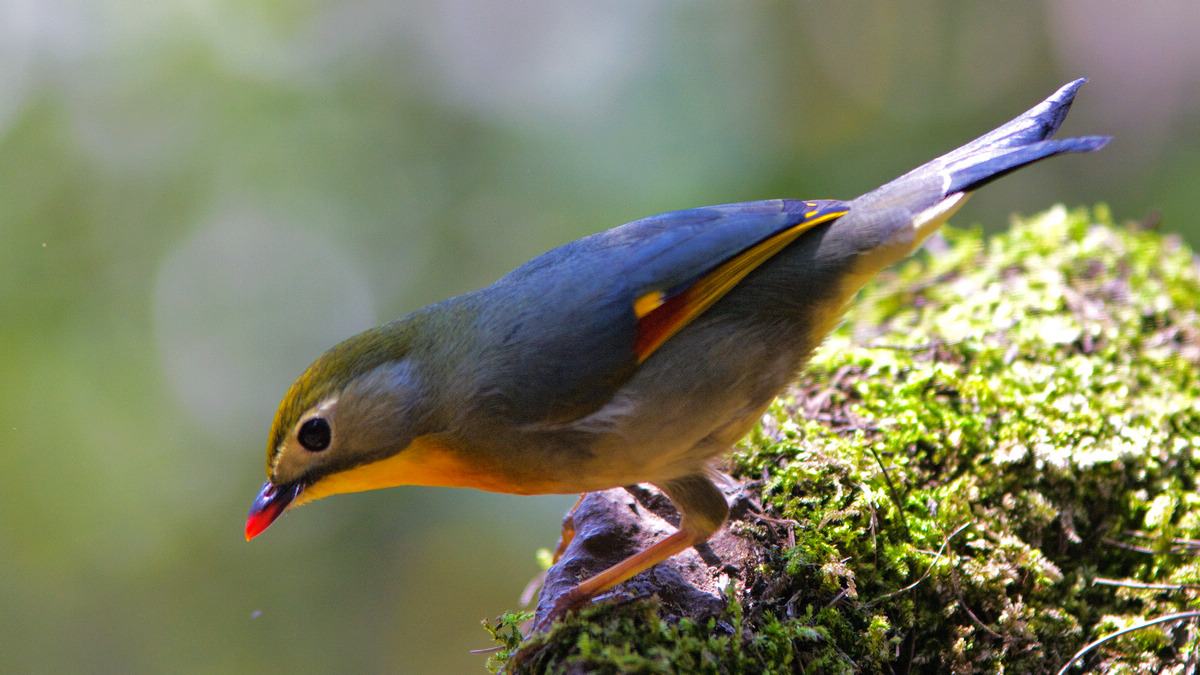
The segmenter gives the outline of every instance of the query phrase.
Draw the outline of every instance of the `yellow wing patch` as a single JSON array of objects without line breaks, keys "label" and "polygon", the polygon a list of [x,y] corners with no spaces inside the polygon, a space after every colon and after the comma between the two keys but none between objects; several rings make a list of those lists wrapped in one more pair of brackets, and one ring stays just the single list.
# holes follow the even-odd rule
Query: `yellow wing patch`
[{"label": "yellow wing patch", "polygon": [[654,291],[645,294],[636,300],[634,304],[634,310],[636,316],[639,320],[661,306],[664,302],[666,298],[664,293],[660,291]]},{"label": "yellow wing patch", "polygon": [[685,288],[668,297],[660,290],[651,291],[635,299],[634,308],[638,320],[634,351],[640,363],[677,332],[706,310],[727,293],[753,270],[813,227],[844,215],[848,211],[842,210],[818,214],[819,208],[804,213],[805,220],[760,242],[727,260]]}]

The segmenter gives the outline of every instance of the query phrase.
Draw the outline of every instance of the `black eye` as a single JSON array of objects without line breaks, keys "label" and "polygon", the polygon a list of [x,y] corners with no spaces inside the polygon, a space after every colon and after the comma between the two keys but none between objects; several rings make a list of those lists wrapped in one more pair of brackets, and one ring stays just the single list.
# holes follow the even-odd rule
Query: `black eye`
[{"label": "black eye", "polygon": [[297,432],[297,440],[306,450],[317,452],[325,450],[331,444],[332,433],[330,425],[326,419],[319,417],[314,417],[303,423]]}]

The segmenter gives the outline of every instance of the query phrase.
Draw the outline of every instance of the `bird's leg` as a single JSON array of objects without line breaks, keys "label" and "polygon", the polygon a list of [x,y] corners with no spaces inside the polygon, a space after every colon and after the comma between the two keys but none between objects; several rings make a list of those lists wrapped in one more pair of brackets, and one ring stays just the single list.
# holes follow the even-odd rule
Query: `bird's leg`
[{"label": "bird's leg", "polygon": [[557,563],[576,535],[576,531],[574,521],[574,513],[587,495],[586,491],[585,493],[580,493],[580,497],[563,518],[561,532],[559,541],[553,555],[552,563]]},{"label": "bird's leg", "polygon": [[[560,538],[553,554],[551,564],[557,563],[576,535],[576,531],[574,523],[574,513],[586,496],[586,492],[580,494],[579,498],[563,518]],[[523,606],[527,606],[532,602],[535,595],[542,586],[547,575],[547,571],[543,570],[528,582],[521,594],[519,602]]]},{"label": "bird's leg", "polygon": [[703,542],[718,530],[728,516],[728,506],[724,494],[704,474],[694,474],[659,485],[679,510],[681,517],[679,530],[651,547],[583,581],[573,589],[560,597],[544,623],[584,604],[597,595],[687,548]]}]

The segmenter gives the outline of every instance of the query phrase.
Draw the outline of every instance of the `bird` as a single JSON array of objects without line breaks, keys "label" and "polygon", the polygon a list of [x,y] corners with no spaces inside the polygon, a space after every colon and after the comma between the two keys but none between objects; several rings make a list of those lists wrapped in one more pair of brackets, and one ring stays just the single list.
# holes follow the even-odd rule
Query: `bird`
[{"label": "bird", "polygon": [[773,399],[786,389],[865,284],[881,270],[913,252],[979,188],[1014,170],[1054,155],[1100,150],[1112,139],[1106,135],[1052,139],[1085,80],[1079,78],[1007,123],[850,201],[777,199],[696,208],[650,216],[567,243],[521,265],[487,287],[439,302],[344,340],[327,351],[296,379],[281,401],[268,436],[267,480],[253,501],[244,529],[247,541],[260,534],[284,512],[329,495],[405,485],[461,487],[521,495],[582,493],[642,483],[655,484],[668,496],[681,517],[675,533],[579,583],[556,602],[555,613],[566,613],[663,560],[705,541],[724,524],[730,509],[715,481],[714,464],[754,427]]}]

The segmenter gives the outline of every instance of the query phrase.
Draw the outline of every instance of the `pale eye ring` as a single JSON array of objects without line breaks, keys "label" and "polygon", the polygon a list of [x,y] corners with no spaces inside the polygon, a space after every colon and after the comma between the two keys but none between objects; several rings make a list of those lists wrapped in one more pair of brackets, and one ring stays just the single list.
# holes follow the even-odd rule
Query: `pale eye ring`
[{"label": "pale eye ring", "polygon": [[327,420],[322,417],[313,417],[303,423],[297,431],[297,439],[301,446],[311,452],[319,452],[328,448],[332,440],[332,430]]}]

